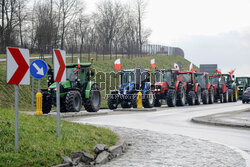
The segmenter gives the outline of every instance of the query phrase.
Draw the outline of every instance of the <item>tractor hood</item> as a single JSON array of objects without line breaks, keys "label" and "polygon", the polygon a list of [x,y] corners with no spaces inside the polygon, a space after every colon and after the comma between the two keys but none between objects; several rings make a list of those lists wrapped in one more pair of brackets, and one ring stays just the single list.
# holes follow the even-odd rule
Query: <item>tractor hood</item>
[{"label": "tractor hood", "polygon": [[167,84],[167,82],[158,82],[154,85],[159,86],[157,85],[162,86],[168,85]]},{"label": "tractor hood", "polygon": [[[63,87],[64,88],[70,88],[71,87],[70,82],[68,79],[66,82],[61,82],[61,84]],[[56,83],[55,81],[52,85],[51,84],[49,88],[51,89],[55,89],[56,87]]]},{"label": "tractor hood", "polygon": [[119,93],[122,94],[129,94],[131,91],[132,90],[134,89],[135,85],[134,83],[125,83],[127,84],[123,84],[119,86]]}]

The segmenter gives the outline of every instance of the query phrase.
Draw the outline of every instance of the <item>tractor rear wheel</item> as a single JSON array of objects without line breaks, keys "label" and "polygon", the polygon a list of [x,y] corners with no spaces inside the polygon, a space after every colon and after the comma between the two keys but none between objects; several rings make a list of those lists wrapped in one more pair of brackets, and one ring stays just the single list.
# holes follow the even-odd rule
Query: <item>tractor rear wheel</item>
[{"label": "tractor rear wheel", "polygon": [[195,103],[195,92],[193,91],[189,91],[188,94],[188,99],[187,100],[189,105],[194,105]]},{"label": "tractor rear wheel", "polygon": [[90,96],[89,98],[84,100],[84,106],[87,112],[96,112],[100,109],[101,101],[101,94],[99,88],[95,83],[94,85],[92,85],[90,92]]},{"label": "tractor rear wheel", "polygon": [[66,111],[71,112],[79,112],[81,108],[82,104],[82,100],[80,92],[78,91],[72,90],[74,91],[69,91],[67,94],[65,99]]},{"label": "tractor rear wheel", "polygon": [[152,92],[153,91],[148,91],[147,91],[145,96],[144,94],[144,97],[142,101],[144,109],[145,108],[152,108],[154,105],[154,100],[155,102],[154,95]]},{"label": "tractor rear wheel", "polygon": [[196,95],[195,105],[200,105],[201,101],[201,87],[198,87],[198,89]]},{"label": "tractor rear wheel", "polygon": [[228,102],[233,102],[233,91],[234,90],[230,89],[228,91]]},{"label": "tractor rear wheel", "polygon": [[202,93],[202,100],[203,104],[208,104],[209,102],[209,97],[207,89],[206,91],[205,89]]},{"label": "tractor rear wheel", "polygon": [[177,101],[176,102],[177,106],[184,106],[186,103],[186,94],[185,89],[183,84],[179,84],[177,91]]},{"label": "tractor rear wheel", "polygon": [[228,102],[229,93],[227,89],[226,91],[223,95],[224,97],[223,98],[223,102],[226,103]]},{"label": "tractor rear wheel", "polygon": [[52,106],[52,102],[51,98],[48,97],[48,92],[42,92],[42,110],[43,114],[48,114],[51,110]]},{"label": "tractor rear wheel", "polygon": [[215,89],[211,88],[209,90],[209,104],[213,104],[214,102],[214,90]]},{"label": "tractor rear wheel", "polygon": [[108,95],[108,106],[110,110],[114,110],[117,109],[118,103],[117,102],[116,95],[114,94],[110,94],[112,95]]},{"label": "tractor rear wheel", "polygon": [[176,91],[173,89],[169,89],[167,94],[166,103],[167,103],[169,107],[175,107],[176,105]]},{"label": "tractor rear wheel", "polygon": [[233,102],[237,102],[238,98],[238,92],[236,88],[234,91],[233,98]]},{"label": "tractor rear wheel", "polygon": [[133,108],[137,108],[138,104],[138,94],[137,93],[133,93],[132,96],[132,106]]},{"label": "tractor rear wheel", "polygon": [[65,100],[65,98],[60,98],[60,112],[63,113],[67,112]]}]

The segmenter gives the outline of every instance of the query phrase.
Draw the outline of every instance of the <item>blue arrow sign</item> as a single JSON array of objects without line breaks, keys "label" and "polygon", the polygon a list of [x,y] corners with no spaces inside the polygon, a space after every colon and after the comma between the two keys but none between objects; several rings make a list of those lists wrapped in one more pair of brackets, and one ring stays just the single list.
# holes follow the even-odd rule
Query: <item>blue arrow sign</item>
[{"label": "blue arrow sign", "polygon": [[30,66],[30,72],[33,77],[37,79],[41,79],[42,78],[46,75],[48,68],[47,69],[47,64],[42,60],[36,60],[32,62]]}]

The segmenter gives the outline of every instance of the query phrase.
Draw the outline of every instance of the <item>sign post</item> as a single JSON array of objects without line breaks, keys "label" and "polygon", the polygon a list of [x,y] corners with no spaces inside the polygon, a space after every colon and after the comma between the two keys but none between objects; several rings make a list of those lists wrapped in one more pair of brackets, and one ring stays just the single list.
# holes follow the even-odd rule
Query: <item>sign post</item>
[{"label": "sign post", "polygon": [[15,150],[19,150],[19,114],[19,97],[18,99],[19,93],[19,85],[28,85],[30,84],[29,65],[29,50],[27,49],[14,48],[8,47],[6,51],[7,61],[7,84],[13,84],[15,88]]},{"label": "sign post", "polygon": [[53,51],[53,55],[54,73],[54,79],[56,83],[56,89],[57,87],[56,95],[57,113],[57,137],[60,138],[60,82],[65,82],[66,80],[66,74],[65,70],[66,66],[65,67],[66,57],[66,52],[64,50],[54,49]]}]

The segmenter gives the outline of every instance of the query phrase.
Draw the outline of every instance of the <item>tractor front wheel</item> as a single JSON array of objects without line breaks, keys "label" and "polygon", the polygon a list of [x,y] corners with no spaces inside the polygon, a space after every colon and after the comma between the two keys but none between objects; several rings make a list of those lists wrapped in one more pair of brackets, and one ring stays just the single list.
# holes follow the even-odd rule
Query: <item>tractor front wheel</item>
[{"label": "tractor front wheel", "polygon": [[215,89],[211,88],[209,90],[209,104],[213,104],[214,102],[214,90]]},{"label": "tractor front wheel", "polygon": [[48,114],[51,110],[52,104],[51,101],[52,103],[51,97],[50,99],[47,92],[42,92],[42,110],[43,114]]},{"label": "tractor front wheel", "polygon": [[142,101],[144,109],[145,108],[152,108],[154,105],[154,100],[155,102],[154,97],[154,93],[153,95],[152,91],[148,91],[147,91],[145,96],[144,94],[144,97]]},{"label": "tractor front wheel", "polygon": [[177,101],[176,102],[177,106],[184,106],[186,103],[186,95],[185,88],[183,84],[179,84],[177,91]]},{"label": "tractor front wheel", "polygon": [[202,93],[202,100],[203,104],[208,104],[209,102],[209,97],[207,89],[206,91],[205,89]]},{"label": "tractor front wheel", "polygon": [[228,90],[225,90],[227,91],[223,94],[224,98],[223,96],[224,101],[222,102],[227,103],[228,102],[229,94]]},{"label": "tractor front wheel", "polygon": [[200,105],[201,101],[201,87],[198,87],[198,89],[196,93],[196,96],[195,105]]},{"label": "tractor front wheel", "polygon": [[75,90],[73,91],[69,91],[66,96],[65,101],[66,111],[71,112],[79,112],[81,108],[82,104],[82,100],[81,95],[79,91],[75,91]]},{"label": "tractor front wheel", "polygon": [[193,91],[189,91],[188,94],[188,104],[190,105],[194,105],[195,103],[195,92]]},{"label": "tractor front wheel", "polygon": [[167,94],[166,103],[167,103],[169,107],[175,107],[176,105],[176,91],[173,89],[169,89]]},{"label": "tractor front wheel", "polygon": [[101,101],[101,94],[99,89],[97,85],[95,83],[91,88],[90,93],[90,97],[88,99],[84,99],[84,106],[87,112],[96,112],[100,109]]},{"label": "tractor front wheel", "polygon": [[138,106],[138,94],[137,93],[133,93],[132,96],[132,106],[133,108],[137,108]]},{"label": "tractor front wheel", "polygon": [[110,110],[114,110],[117,109],[118,104],[117,103],[116,95],[114,94],[110,94],[112,95],[108,95],[108,106]]}]

